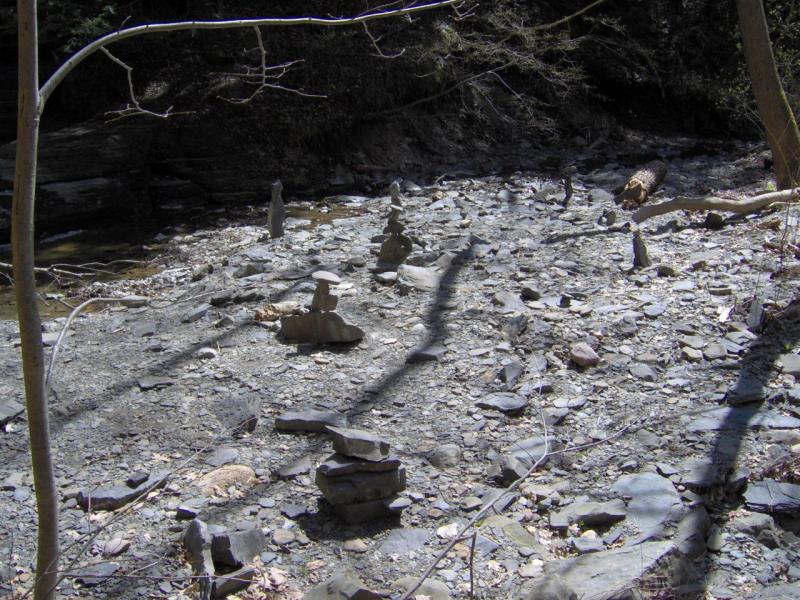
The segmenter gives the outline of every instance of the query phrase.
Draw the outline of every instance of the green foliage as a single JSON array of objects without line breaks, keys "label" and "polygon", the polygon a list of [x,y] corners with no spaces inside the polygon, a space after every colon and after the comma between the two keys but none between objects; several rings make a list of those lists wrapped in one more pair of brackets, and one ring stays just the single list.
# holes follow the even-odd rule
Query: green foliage
[{"label": "green foliage", "polygon": [[55,38],[58,51],[62,54],[71,54],[87,43],[113,30],[118,20],[117,13],[119,8],[114,4],[109,4],[107,0],[100,2],[69,2],[58,0],[47,0],[41,8],[42,32],[43,36]]}]

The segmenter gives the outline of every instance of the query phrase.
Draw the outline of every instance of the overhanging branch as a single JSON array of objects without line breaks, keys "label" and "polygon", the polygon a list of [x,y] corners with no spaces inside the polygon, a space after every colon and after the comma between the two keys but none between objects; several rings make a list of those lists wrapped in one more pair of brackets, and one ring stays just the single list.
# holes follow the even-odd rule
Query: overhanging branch
[{"label": "overhanging branch", "polygon": [[55,72],[40,88],[37,110],[41,114],[48,98],[63,79],[76,67],[87,58],[105,46],[127,39],[147,34],[191,30],[210,30],[233,29],[247,27],[277,27],[312,26],[332,27],[358,24],[380,19],[413,14],[434,9],[457,5],[463,0],[441,0],[441,1],[410,5],[398,9],[370,12],[353,17],[338,17],[330,18],[312,17],[243,19],[212,21],[183,21],[143,25],[122,29],[99,38],[81,49],[60,66]]}]

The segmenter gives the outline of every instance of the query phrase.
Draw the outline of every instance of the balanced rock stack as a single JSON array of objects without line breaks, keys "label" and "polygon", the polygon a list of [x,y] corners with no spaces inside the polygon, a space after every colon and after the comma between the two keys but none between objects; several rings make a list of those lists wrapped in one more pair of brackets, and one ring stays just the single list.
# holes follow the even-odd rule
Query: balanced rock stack
[{"label": "balanced rock stack", "polygon": [[397,457],[390,455],[388,442],[365,431],[328,426],[327,430],[332,438],[334,452],[317,468],[315,481],[326,499],[334,508],[337,515],[350,524],[358,524],[382,518],[399,515],[407,504],[396,494],[406,488],[406,473]]},{"label": "balanced rock stack", "polygon": [[281,316],[281,332],[286,338],[303,343],[350,343],[360,341],[364,336],[364,331],[357,326],[346,322],[335,310],[338,304],[338,296],[331,292],[330,286],[340,284],[341,280],[338,275],[325,271],[316,271],[311,275],[316,282],[316,287],[309,312],[297,315]]}]

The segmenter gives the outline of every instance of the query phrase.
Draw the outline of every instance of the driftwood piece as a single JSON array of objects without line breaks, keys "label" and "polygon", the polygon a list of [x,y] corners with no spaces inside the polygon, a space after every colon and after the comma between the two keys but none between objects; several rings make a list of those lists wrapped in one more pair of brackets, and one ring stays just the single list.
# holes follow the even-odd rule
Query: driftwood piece
[{"label": "driftwood piece", "polygon": [[616,204],[622,204],[622,208],[629,210],[637,209],[646,202],[652,194],[654,194],[661,185],[667,173],[667,164],[661,161],[653,161],[645,165],[630,176],[622,189],[617,195],[614,200]]},{"label": "driftwood piece", "polygon": [[715,197],[680,197],[667,201],[641,207],[631,217],[632,223],[639,224],[650,218],[679,210],[696,211],[716,211],[742,214],[752,212],[761,209],[778,202],[797,202],[800,197],[800,187],[768,193],[741,200]]}]

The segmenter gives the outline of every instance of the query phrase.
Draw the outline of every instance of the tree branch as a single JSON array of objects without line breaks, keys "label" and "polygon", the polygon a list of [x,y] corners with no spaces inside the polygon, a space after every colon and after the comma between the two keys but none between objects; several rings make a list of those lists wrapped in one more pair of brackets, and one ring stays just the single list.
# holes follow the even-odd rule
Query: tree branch
[{"label": "tree branch", "polygon": [[146,109],[142,107],[136,95],[134,87],[132,74],[134,69],[129,65],[114,55],[106,47],[101,47],[100,50],[105,53],[108,58],[123,68],[126,72],[129,98],[132,104],[127,104],[125,109],[106,112],[107,122],[113,122],[129,116],[144,115],[165,119],[176,114],[189,114],[185,112],[177,113],[172,113],[172,105],[163,113],[159,113]]},{"label": "tree branch", "polygon": [[353,17],[328,18],[312,17],[272,18],[263,18],[209,21],[182,21],[142,25],[118,30],[101,37],[84,47],[65,61],[40,88],[37,109],[40,114],[53,91],[66,76],[87,58],[102,48],[120,41],[147,34],[191,30],[216,30],[249,27],[273,27],[316,26],[328,27],[345,26],[386,18],[414,14],[430,10],[456,5],[463,0],[442,0],[418,5],[412,5],[397,9],[382,11],[374,11]]},{"label": "tree branch", "polygon": [[653,217],[680,210],[696,211],[711,210],[736,213],[746,213],[755,211],[778,202],[797,202],[800,197],[800,187],[797,188],[768,193],[741,200],[713,197],[679,197],[672,200],[642,206],[631,217],[632,223],[639,224]]},{"label": "tree branch", "polygon": [[[246,67],[245,73],[231,73],[227,75],[243,79],[248,83],[259,86],[248,96],[243,98],[229,98],[218,96],[218,98],[234,104],[247,104],[263,93],[264,89],[276,89],[307,97],[323,98],[327,96],[308,93],[293,88],[289,88],[270,82],[279,80],[286,74],[293,65],[304,62],[300,60],[291,61],[277,65],[268,65],[266,59],[267,55],[261,32],[259,27],[253,27],[257,40],[257,47],[250,51],[258,51],[260,58],[259,64],[256,68]],[[272,74],[273,70],[278,72]]]}]

